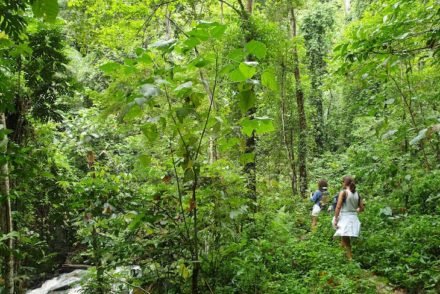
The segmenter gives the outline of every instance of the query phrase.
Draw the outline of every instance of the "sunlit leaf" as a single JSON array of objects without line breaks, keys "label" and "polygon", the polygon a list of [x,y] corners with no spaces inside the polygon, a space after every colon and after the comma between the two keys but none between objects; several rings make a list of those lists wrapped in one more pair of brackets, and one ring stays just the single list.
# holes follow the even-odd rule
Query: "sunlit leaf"
[{"label": "sunlit leaf", "polygon": [[32,3],[32,10],[34,14],[36,17],[40,17],[47,21],[51,22],[55,21],[59,11],[58,1],[56,0],[34,0]]},{"label": "sunlit leaf", "polygon": [[412,139],[409,143],[410,145],[414,145],[421,141],[422,140],[426,137],[426,134],[428,130],[427,128],[420,130],[417,136]]},{"label": "sunlit leaf", "polygon": [[255,106],[256,101],[256,97],[254,92],[252,91],[246,90],[248,91],[243,91],[238,94],[237,97],[239,100],[239,106],[242,113],[245,114],[248,110],[254,106]]},{"label": "sunlit leaf", "polygon": [[159,134],[158,135],[158,130],[156,124],[152,123],[147,123],[141,128],[142,132],[148,140],[152,141],[152,142],[156,140]]},{"label": "sunlit leaf", "polygon": [[264,86],[272,90],[272,91],[276,91],[278,90],[278,86],[277,82],[275,78],[275,74],[271,71],[270,70],[266,70],[261,76],[261,81],[263,85]]},{"label": "sunlit leaf", "polygon": [[264,58],[266,56],[267,50],[266,45],[260,41],[252,40],[245,45],[245,50],[246,48],[247,52],[255,56],[260,59]]}]

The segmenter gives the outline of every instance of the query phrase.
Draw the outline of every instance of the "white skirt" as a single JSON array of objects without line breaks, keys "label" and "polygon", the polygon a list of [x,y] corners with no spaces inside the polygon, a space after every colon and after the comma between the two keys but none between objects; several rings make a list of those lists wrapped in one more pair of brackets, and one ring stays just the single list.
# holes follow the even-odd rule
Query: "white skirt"
[{"label": "white skirt", "polygon": [[318,204],[314,204],[313,206],[311,215],[317,217],[319,214],[321,210],[320,206]]},{"label": "white skirt", "polygon": [[[358,237],[360,232],[360,228],[361,224],[358,218],[357,213],[347,213],[341,212],[337,226],[334,236],[339,236]],[[334,223],[334,219],[333,217],[332,224]]]}]

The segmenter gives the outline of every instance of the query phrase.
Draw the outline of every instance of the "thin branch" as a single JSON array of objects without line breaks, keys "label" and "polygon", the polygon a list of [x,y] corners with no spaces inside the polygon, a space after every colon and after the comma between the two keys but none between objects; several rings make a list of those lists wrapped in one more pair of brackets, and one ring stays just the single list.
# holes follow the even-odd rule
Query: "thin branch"
[{"label": "thin branch", "polygon": [[182,195],[183,195],[180,184],[180,179],[177,171],[176,164],[174,157],[174,152],[170,141],[170,151],[171,151],[173,167],[176,177],[177,186],[179,198],[179,204],[181,211],[181,213],[183,217],[185,228],[187,232],[187,238],[190,239],[190,234],[188,226],[186,219],[185,212],[183,208],[183,204]]},{"label": "thin branch", "polygon": [[218,53],[217,53],[216,57],[216,61],[215,70],[216,68],[214,83],[212,91],[209,93],[207,94],[211,94],[209,107],[208,112],[204,126],[199,142],[195,157],[195,160],[197,160],[200,151],[202,140],[206,131],[207,126],[211,112],[213,105],[214,101],[214,97],[216,89],[218,78]]},{"label": "thin branch", "polygon": [[238,14],[241,15],[242,12],[237,8],[233,5],[229,3],[228,2],[223,0],[219,0],[219,2],[223,3],[230,7],[232,9]]},{"label": "thin branch", "polygon": [[142,29],[143,30],[145,35],[145,32],[146,28],[153,17],[156,13],[158,9],[165,5],[167,5],[179,1],[177,0],[169,0],[171,1],[167,1],[154,5],[154,8],[152,13],[150,13],[150,14],[139,29],[136,34],[137,37]]},{"label": "thin branch", "polygon": [[[179,224],[178,223],[174,217],[169,214],[168,210],[160,206],[158,202],[156,205],[156,206],[159,210],[160,211],[166,214],[167,217],[178,227]],[[186,241],[190,244],[191,244],[189,237],[188,237],[181,233],[178,234]]]},{"label": "thin branch", "polygon": [[168,104],[170,112],[170,114],[175,125],[180,138],[184,146],[186,151],[189,152],[189,150],[188,145],[187,145],[181,132],[177,122],[174,116],[171,111],[172,109],[170,98],[167,89],[165,85],[165,95],[167,99]]},{"label": "thin branch", "polygon": [[243,0],[237,0],[237,1],[239,4],[242,11],[242,13],[240,14],[246,15],[246,10],[242,1]]},{"label": "thin branch", "polygon": [[391,54],[398,55],[405,55],[409,54],[413,52],[417,52],[425,50],[430,50],[428,49],[435,50],[439,48],[440,48],[440,45],[436,45],[438,46],[428,46],[410,49],[403,50],[399,50],[381,51],[376,51],[374,50],[369,52],[376,54],[381,55]]}]

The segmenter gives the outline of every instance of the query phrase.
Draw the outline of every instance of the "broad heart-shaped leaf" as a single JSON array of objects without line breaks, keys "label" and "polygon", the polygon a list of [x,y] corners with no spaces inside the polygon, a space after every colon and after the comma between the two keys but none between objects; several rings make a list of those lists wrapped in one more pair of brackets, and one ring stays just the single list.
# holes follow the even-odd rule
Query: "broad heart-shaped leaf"
[{"label": "broad heart-shaped leaf", "polygon": [[410,145],[414,145],[418,143],[418,142],[422,140],[426,137],[426,132],[427,134],[428,129],[425,128],[420,131],[419,131],[418,135],[409,142]]},{"label": "broad heart-shaped leaf", "polygon": [[229,53],[227,57],[233,61],[237,62],[241,62],[245,58],[246,54],[244,50],[242,49],[235,49]]},{"label": "broad heart-shaped leaf", "polygon": [[253,77],[253,76],[256,72],[256,68],[251,66],[246,65],[245,63],[240,63],[239,68],[232,71],[228,73],[229,78],[234,82],[243,82]]},{"label": "broad heart-shaped leaf", "polygon": [[231,150],[231,148],[237,148],[237,144],[238,146],[240,143],[240,139],[238,138],[233,137],[233,138],[224,139],[226,138],[219,140],[218,145],[219,149],[224,152],[225,151]]},{"label": "broad heart-shaped leaf", "polygon": [[187,47],[184,49],[188,50],[193,48],[200,44],[202,42],[196,37],[190,37],[183,42],[183,44]]},{"label": "broad heart-shaped leaf", "polygon": [[209,64],[209,60],[208,60],[201,56],[196,57],[194,60],[192,60],[190,64],[194,66],[199,68],[203,67],[208,64]]},{"label": "broad heart-shaped leaf", "polygon": [[382,217],[382,215],[385,216],[392,216],[392,210],[391,208],[387,206],[387,207],[380,209],[379,213]]},{"label": "broad heart-shaped leaf", "polygon": [[152,59],[150,55],[146,52],[144,53],[137,58],[137,62],[145,64],[149,64],[152,63]]},{"label": "broad heart-shaped leaf", "polygon": [[272,119],[265,117],[255,117],[253,120],[247,117],[242,120],[241,124],[243,133],[248,136],[251,136],[254,130],[257,134],[262,134],[271,132],[275,130],[274,125],[273,127]]},{"label": "broad heart-shaped leaf", "polygon": [[189,32],[188,33],[189,36],[197,37],[201,40],[207,40],[210,38],[218,39],[219,38],[223,35],[226,30],[226,26],[221,24],[217,22],[212,22],[200,21],[198,25]]},{"label": "broad heart-shaped leaf", "polygon": [[195,114],[195,112],[193,108],[189,107],[182,107],[177,109],[176,110],[176,115],[180,123],[183,123],[184,119],[191,114]]},{"label": "broad heart-shaped leaf", "polygon": [[217,22],[217,25],[213,27],[210,31],[211,37],[215,39],[217,39],[221,37],[225,32],[227,27],[224,25],[218,24]]},{"label": "broad heart-shaped leaf", "polygon": [[156,140],[159,134],[158,133],[157,127],[156,124],[152,123],[148,123],[141,127],[141,129],[143,133],[147,138],[148,140],[152,141],[152,142]]},{"label": "broad heart-shaped leaf", "polygon": [[255,153],[245,153],[240,156],[240,162],[243,166],[244,165],[248,163],[254,162],[255,160]]},{"label": "broad heart-shaped leaf", "polygon": [[384,139],[382,140],[390,138],[399,131],[395,129],[391,129],[393,130],[389,130],[389,131],[382,135],[382,139]]},{"label": "broad heart-shaped leaf", "polygon": [[146,154],[143,154],[138,157],[138,159],[140,164],[145,167],[149,166],[151,163],[151,158],[150,156]]},{"label": "broad heart-shaped leaf", "polygon": [[245,48],[249,54],[251,54],[260,59],[264,58],[266,56],[267,50],[266,46],[264,43],[254,40],[252,40],[245,45]]},{"label": "broad heart-shaped leaf", "polygon": [[176,42],[177,42],[176,39],[171,39],[167,40],[160,40],[148,46],[151,48],[156,48],[161,50],[166,51],[173,48]]},{"label": "broad heart-shaped leaf", "polygon": [[275,78],[275,74],[270,70],[266,70],[261,76],[261,81],[263,85],[273,91],[277,91],[278,90],[278,86],[277,82]]},{"label": "broad heart-shaped leaf", "polygon": [[231,81],[236,82],[242,82],[246,81],[246,77],[244,75],[239,69],[234,69],[236,70],[230,71],[228,75],[231,80]]},{"label": "broad heart-shaped leaf", "polygon": [[106,74],[110,74],[117,70],[121,67],[121,64],[114,62],[110,62],[98,67]]},{"label": "broad heart-shaped leaf", "polygon": [[193,83],[192,81],[188,81],[176,87],[174,90],[178,96],[181,96],[186,95],[190,92],[192,91]]},{"label": "broad heart-shaped leaf", "polygon": [[254,92],[249,90],[247,90],[239,93],[237,96],[239,99],[239,106],[242,113],[244,114],[251,108],[255,105],[256,101],[256,97]]},{"label": "broad heart-shaped leaf", "polygon": [[41,17],[46,21],[50,22],[54,22],[55,21],[59,11],[58,1],[56,0],[34,0],[32,4],[32,9],[34,14],[37,18]]},{"label": "broad heart-shaped leaf", "polygon": [[239,65],[239,69],[240,71],[246,79],[248,79],[252,78],[255,74],[257,70],[255,67],[247,65],[248,64],[242,63]]},{"label": "broad heart-shaped leaf", "polygon": [[155,85],[151,84],[145,84],[140,87],[140,93],[145,97],[151,97],[156,96],[160,94],[160,91]]}]

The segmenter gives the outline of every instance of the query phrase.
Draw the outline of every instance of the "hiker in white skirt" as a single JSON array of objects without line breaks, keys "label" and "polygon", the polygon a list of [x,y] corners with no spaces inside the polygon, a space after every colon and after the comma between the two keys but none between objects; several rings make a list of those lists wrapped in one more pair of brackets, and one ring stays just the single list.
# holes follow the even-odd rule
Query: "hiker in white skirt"
[{"label": "hiker in white skirt", "polygon": [[341,244],[346,251],[347,259],[352,260],[352,255],[350,237],[359,237],[361,223],[358,218],[358,213],[364,211],[364,204],[358,193],[356,190],[356,186],[353,178],[349,176],[345,176],[343,179],[343,184],[344,190],[340,192],[336,206],[335,215],[333,219],[333,225],[336,230],[334,236],[341,236]]}]

